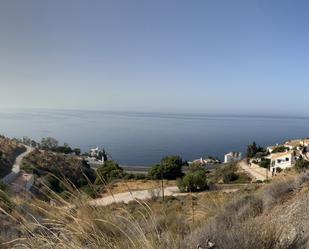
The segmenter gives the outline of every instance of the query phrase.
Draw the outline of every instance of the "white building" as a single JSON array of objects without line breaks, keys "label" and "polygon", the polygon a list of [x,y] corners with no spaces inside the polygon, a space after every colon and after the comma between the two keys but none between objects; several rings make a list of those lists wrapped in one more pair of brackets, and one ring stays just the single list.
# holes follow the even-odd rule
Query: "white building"
[{"label": "white building", "polygon": [[267,149],[267,152],[271,153],[277,148],[281,146],[278,144],[274,145],[276,146],[269,146],[265,149]]},{"label": "white building", "polygon": [[211,157],[204,159],[202,158],[194,160],[192,163],[195,164],[203,166],[211,165],[215,164],[219,164],[220,162],[220,160],[215,158],[209,158]]},{"label": "white building", "polygon": [[309,151],[309,139],[297,139],[295,140],[291,140],[286,142],[284,145],[285,146],[290,149],[302,150],[300,149],[305,148],[306,148],[306,151]]},{"label": "white building", "polygon": [[292,167],[295,165],[297,159],[299,159],[299,152],[295,151],[288,151],[286,152],[271,154],[269,158],[270,158],[271,162],[270,166],[270,170],[272,174],[273,175],[277,173],[278,168],[283,169],[281,170]]},{"label": "white building", "polygon": [[242,154],[239,152],[231,152],[227,154],[226,154],[224,158],[224,163],[228,163],[232,162],[239,161],[242,159]]},{"label": "white building", "polygon": [[91,165],[103,165],[105,163],[104,156],[104,151],[100,150],[99,147],[97,147],[95,148],[90,150],[90,155],[91,156],[87,157],[87,162]]},{"label": "white building", "polygon": [[93,157],[97,157],[99,154],[99,150],[100,152],[99,147],[98,147],[94,149],[91,149],[90,152],[90,156]]}]

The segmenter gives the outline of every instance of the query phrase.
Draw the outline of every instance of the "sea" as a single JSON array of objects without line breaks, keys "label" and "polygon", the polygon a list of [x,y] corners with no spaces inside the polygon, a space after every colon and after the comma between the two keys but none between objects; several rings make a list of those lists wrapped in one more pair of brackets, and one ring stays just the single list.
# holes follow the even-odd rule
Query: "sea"
[{"label": "sea", "polygon": [[245,153],[248,144],[254,141],[261,146],[273,145],[291,139],[309,137],[309,118],[301,117],[287,117],[222,115],[188,114],[124,112],[61,110],[0,110],[0,134],[10,137],[20,138],[27,136],[39,142],[43,137],[54,137],[61,143],[67,142],[71,146],[80,148],[84,153],[95,147],[105,148],[112,158],[122,165],[135,167],[142,166],[150,166],[159,162],[162,157],[169,155],[180,155],[185,160],[190,161],[203,157],[213,156],[223,159],[224,154],[232,151]]}]

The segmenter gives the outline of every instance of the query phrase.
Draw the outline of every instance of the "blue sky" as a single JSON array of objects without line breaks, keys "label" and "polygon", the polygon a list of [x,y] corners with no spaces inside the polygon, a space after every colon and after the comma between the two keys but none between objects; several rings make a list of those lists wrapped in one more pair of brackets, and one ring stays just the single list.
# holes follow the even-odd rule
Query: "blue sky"
[{"label": "blue sky", "polygon": [[234,114],[300,115],[309,117],[309,86],[308,82],[309,76],[309,1],[277,0],[215,0],[176,1],[168,0],[157,1],[117,0],[44,0],[1,0],[0,5],[0,108],[41,108],[105,110]]}]

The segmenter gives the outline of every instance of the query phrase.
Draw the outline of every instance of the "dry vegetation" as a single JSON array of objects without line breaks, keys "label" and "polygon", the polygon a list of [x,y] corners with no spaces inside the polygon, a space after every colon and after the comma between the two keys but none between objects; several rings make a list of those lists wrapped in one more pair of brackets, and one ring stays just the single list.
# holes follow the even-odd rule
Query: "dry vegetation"
[{"label": "dry vegetation", "polygon": [[249,183],[253,180],[248,176],[248,174],[240,169],[236,163],[232,163],[228,164],[224,164],[219,166],[213,171],[208,175],[209,181],[209,182],[216,183],[231,183],[236,184]]},{"label": "dry vegetation", "polygon": [[[130,191],[147,190],[156,189],[161,188],[161,181],[155,180],[126,180],[120,181],[120,180],[115,183],[113,183],[109,190],[110,191],[114,194]],[[177,185],[177,181],[173,180],[165,180],[163,181],[164,187],[172,186],[176,186]],[[105,193],[106,196],[109,193]]]},{"label": "dry vegetation", "polygon": [[[215,248],[224,249],[269,249],[274,248],[281,249],[306,248],[308,229],[302,233],[287,234],[285,226],[295,220],[295,215],[283,215],[282,209],[293,209],[301,197],[303,202],[308,203],[309,199],[308,189],[309,173],[298,176],[279,179],[272,183],[261,187],[253,184],[242,189],[238,192],[229,194],[217,191],[197,194],[184,197],[169,197],[164,201],[155,198],[146,202],[135,201],[128,204],[115,204],[105,207],[92,207],[87,204],[87,197],[81,193],[75,192],[68,202],[56,195],[52,196],[58,205],[51,205],[40,200],[22,201],[6,215],[2,214],[1,232],[3,247],[30,248],[159,248],[198,248],[209,248],[210,243],[215,243]],[[297,211],[297,214],[306,212],[305,205],[298,204],[304,209]],[[300,224],[294,222],[294,230],[301,229]],[[280,213],[281,209],[281,217],[278,219]]]},{"label": "dry vegetation", "polygon": [[[50,189],[55,192],[60,193],[64,192],[69,185],[73,186],[69,190],[73,190],[75,186],[77,188],[88,187],[89,183],[93,183],[95,179],[95,173],[85,161],[81,158],[77,156],[69,156],[62,154],[41,150],[36,149],[26,157],[24,159],[22,163],[22,169],[29,173],[33,173],[35,176],[35,185],[32,192],[38,197],[48,199],[46,196]],[[65,179],[65,182],[62,180]]]},{"label": "dry vegetation", "polygon": [[[89,197],[81,189],[72,187],[71,183],[78,182],[80,176],[84,174],[86,168],[81,159],[77,157],[70,157],[49,152],[44,152],[36,150],[24,160],[24,168],[33,171],[40,179],[60,171],[62,177],[68,178],[69,185],[64,182],[56,183],[63,188],[69,187],[64,192],[68,193],[65,198],[42,180],[36,188],[40,190],[45,189],[48,194],[48,202],[36,198],[25,200],[13,196],[5,186],[0,184],[0,248],[96,248],[179,249],[213,248],[222,249],[281,249],[308,248],[309,218],[309,173],[285,175],[276,178],[272,183],[261,185],[256,184],[240,185],[238,192],[212,191],[175,197],[167,197],[164,201],[160,198],[154,197],[146,202],[137,200],[126,204],[114,204],[104,207],[96,207],[88,205]],[[109,192],[115,193],[145,189],[152,189],[160,187],[160,181],[142,180],[135,181],[129,180],[123,180],[112,184],[109,188]],[[222,174],[238,173],[236,168],[222,168],[212,174],[214,180],[219,181]],[[165,181],[164,186],[172,186],[176,185],[175,181]],[[15,151],[13,146],[7,144],[5,151]]]}]

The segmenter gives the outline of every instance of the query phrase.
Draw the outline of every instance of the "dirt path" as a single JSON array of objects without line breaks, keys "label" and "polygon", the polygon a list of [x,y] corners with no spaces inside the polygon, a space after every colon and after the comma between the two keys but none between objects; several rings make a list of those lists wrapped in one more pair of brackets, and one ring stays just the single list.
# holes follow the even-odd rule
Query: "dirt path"
[{"label": "dirt path", "polygon": [[[91,201],[88,203],[92,206],[106,206],[115,203],[129,203],[130,201],[137,200],[145,200],[150,199],[153,197],[161,197],[162,193],[161,189],[157,188],[159,189],[135,191],[120,193],[97,199]],[[167,196],[185,196],[191,194],[189,193],[180,193],[180,192],[177,186],[172,186],[170,187],[165,187],[164,190],[164,195]],[[228,189],[220,190],[221,192],[230,193],[236,192],[240,189],[236,188],[232,188]]]},{"label": "dirt path", "polygon": [[[152,190],[143,190],[135,191],[120,193],[97,199],[90,201],[90,205],[97,206],[106,206],[113,203],[120,203],[122,202],[127,203],[136,199],[143,200],[149,199],[153,197],[155,197],[162,196],[162,192],[161,189],[154,189]],[[176,187],[168,187],[164,188],[164,194],[165,196],[169,196],[186,195],[186,193],[180,193],[178,187],[174,186]]]},{"label": "dirt path", "polygon": [[[267,179],[266,174],[267,176],[267,169],[254,165],[250,166],[243,160],[238,163],[239,166],[256,180],[258,180],[263,181]],[[268,174],[268,177],[270,177],[270,174]]]},{"label": "dirt path", "polygon": [[23,158],[30,154],[34,149],[35,148],[30,147],[25,145],[26,149],[26,151],[18,156],[15,161],[14,166],[13,164],[12,171],[15,173],[19,173],[20,171],[20,166],[22,162]]}]

